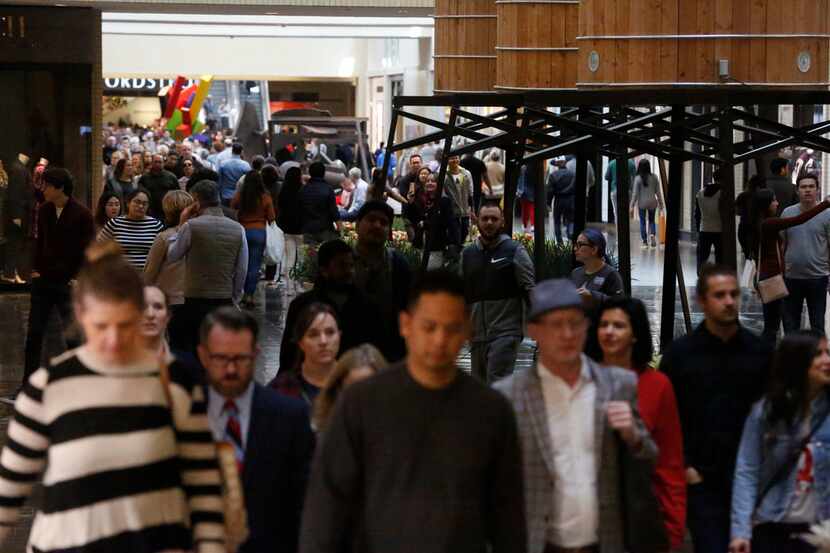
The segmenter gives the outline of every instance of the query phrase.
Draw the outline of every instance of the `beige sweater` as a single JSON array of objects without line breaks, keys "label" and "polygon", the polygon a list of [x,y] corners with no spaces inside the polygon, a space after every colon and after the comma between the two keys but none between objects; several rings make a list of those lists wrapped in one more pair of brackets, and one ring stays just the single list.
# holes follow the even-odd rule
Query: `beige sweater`
[{"label": "beige sweater", "polygon": [[185,259],[174,262],[167,261],[168,238],[177,232],[178,227],[163,230],[156,238],[150,250],[144,270],[144,284],[157,286],[164,292],[170,305],[180,305],[184,304]]}]

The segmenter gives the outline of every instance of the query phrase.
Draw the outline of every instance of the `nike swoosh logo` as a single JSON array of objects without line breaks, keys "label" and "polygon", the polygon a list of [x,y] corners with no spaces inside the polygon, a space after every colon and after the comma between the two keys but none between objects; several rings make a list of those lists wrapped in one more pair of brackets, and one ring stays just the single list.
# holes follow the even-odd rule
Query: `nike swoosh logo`
[{"label": "nike swoosh logo", "polygon": [[506,257],[502,257],[504,258],[491,259],[491,263],[495,264],[506,259]]}]

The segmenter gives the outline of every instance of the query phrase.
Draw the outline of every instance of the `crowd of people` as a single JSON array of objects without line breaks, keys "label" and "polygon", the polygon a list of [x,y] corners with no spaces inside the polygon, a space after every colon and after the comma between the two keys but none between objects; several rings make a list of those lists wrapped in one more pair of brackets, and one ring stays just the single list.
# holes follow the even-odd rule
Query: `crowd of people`
[{"label": "crowd of people", "polygon": [[[388,244],[396,214],[354,167],[341,174],[345,199],[330,183],[326,163],[250,158],[234,143],[223,161],[175,144],[180,178],[161,137],[147,173],[135,180],[117,140],[108,142],[113,177],[93,213],[72,198],[73,176],[57,166],[44,170],[24,377],[0,460],[0,540],[8,536],[36,481],[45,489],[29,540],[32,551],[358,552],[664,553],[681,550],[689,533],[695,553],[815,552],[802,535],[830,515],[826,443],[830,443],[830,354],[822,325],[801,331],[800,313],[778,345],[774,334],[758,337],[739,323],[741,287],[735,270],[718,264],[702,264],[695,293],[704,317],[693,333],[675,340],[657,358],[645,304],[624,295],[622,279],[608,259],[605,234],[589,227],[571,241],[578,266],[568,278],[537,281],[528,250],[506,231],[497,153],[480,164],[449,157],[446,181],[439,187],[433,165],[443,154],[433,146],[406,160],[409,171],[383,188],[401,201],[414,240],[429,250],[429,270],[419,271]],[[760,245],[759,272],[768,279],[783,228],[804,230],[830,203],[816,204],[817,180],[807,172],[796,180],[800,212],[778,218],[775,196],[759,185],[751,197],[748,239]],[[269,283],[280,274],[287,309],[276,377],[268,383],[254,380],[262,339],[255,311],[257,286],[264,276]],[[44,329],[54,307],[66,329],[74,319],[81,330],[59,357],[42,364]],[[315,249],[317,276],[312,288],[301,293],[290,286],[291,244]],[[647,211],[660,199],[648,165],[638,164],[634,207]],[[282,230],[287,248],[280,267],[269,268],[263,256],[271,224]],[[531,368],[516,371],[518,351],[526,337],[537,347]],[[809,295],[812,273],[796,271],[791,296]],[[357,239],[353,247],[339,236],[341,221],[354,221]],[[472,374],[459,370],[456,359],[469,342]],[[795,237],[805,257],[814,253],[806,235]],[[559,187],[568,159],[551,170]]]}]

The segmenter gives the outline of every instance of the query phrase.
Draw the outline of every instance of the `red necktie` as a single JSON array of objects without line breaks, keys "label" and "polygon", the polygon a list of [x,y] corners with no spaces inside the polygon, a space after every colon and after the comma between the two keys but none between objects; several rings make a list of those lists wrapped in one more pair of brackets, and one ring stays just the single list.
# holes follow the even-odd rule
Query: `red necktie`
[{"label": "red necktie", "polygon": [[225,430],[226,438],[234,447],[236,454],[238,467],[241,474],[244,460],[244,449],[240,422],[238,417],[239,413],[236,403],[229,399],[225,402],[223,410],[228,416]]}]

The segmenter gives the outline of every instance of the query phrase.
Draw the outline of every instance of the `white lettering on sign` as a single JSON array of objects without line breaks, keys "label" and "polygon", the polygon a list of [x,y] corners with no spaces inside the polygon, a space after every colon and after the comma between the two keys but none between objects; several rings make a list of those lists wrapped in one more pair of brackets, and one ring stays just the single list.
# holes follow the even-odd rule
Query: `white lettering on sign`
[{"label": "white lettering on sign", "polygon": [[[141,90],[159,90],[166,86],[171,86],[175,81],[175,79],[156,79],[134,78],[105,78],[104,81],[105,88],[112,89]],[[186,88],[197,82],[193,79],[188,79],[185,84]]]}]

